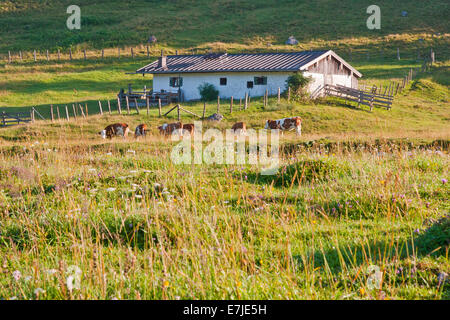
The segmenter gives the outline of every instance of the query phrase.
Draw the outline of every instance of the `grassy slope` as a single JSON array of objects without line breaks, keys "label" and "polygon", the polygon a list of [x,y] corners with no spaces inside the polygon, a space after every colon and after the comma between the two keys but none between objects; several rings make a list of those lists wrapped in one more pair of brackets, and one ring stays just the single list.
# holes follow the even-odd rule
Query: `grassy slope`
[{"label": "grassy slope", "polygon": [[[119,1],[77,1],[82,10],[82,29],[78,31],[70,31],[64,26],[67,18],[66,9],[72,2],[64,0],[50,1],[6,0],[0,6],[0,38],[4,39],[0,45],[0,51],[11,50],[48,49],[80,45],[97,48],[144,43],[152,33],[166,46],[185,47],[198,46],[208,42],[246,43],[265,38],[277,44],[285,42],[288,36],[293,35],[302,43],[313,41],[326,41],[400,34],[447,33],[449,29],[448,16],[450,12],[448,1],[441,0],[417,2],[412,0],[404,1],[399,5],[387,0],[378,1],[382,15],[382,29],[377,31],[371,31],[366,28],[366,8],[373,3],[368,0],[321,1],[270,0],[257,2],[249,0],[224,0],[211,2],[206,0],[140,1],[127,2]],[[409,11],[409,17],[403,18],[400,14],[402,10]]]}]

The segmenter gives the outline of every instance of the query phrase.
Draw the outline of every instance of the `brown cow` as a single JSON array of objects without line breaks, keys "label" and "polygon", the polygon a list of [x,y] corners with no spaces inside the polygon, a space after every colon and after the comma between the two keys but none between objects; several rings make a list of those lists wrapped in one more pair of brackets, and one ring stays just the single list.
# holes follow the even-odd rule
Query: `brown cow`
[{"label": "brown cow", "polygon": [[178,130],[182,128],[182,126],[181,122],[175,122],[177,123],[163,124],[163,125],[158,127],[159,130],[161,134],[167,135],[171,135],[175,130]]},{"label": "brown cow", "polygon": [[291,118],[287,118],[276,120],[267,120],[265,127],[265,129],[278,129],[284,131],[294,130],[295,129],[298,135],[301,135],[301,127],[302,121],[300,117],[289,117]]},{"label": "brown cow", "polygon": [[194,132],[194,124],[183,124],[182,127],[183,131],[182,133],[183,135],[185,130],[192,136]]},{"label": "brown cow", "polygon": [[103,130],[99,133],[102,137],[104,139],[109,138],[110,140],[114,136],[123,136],[124,139],[127,136],[129,132],[129,128],[128,124],[122,123],[114,123],[116,124],[109,125]]},{"label": "brown cow", "polygon": [[149,131],[146,124],[141,124],[137,126],[135,130],[135,138],[138,138],[140,136],[146,136],[146,133]]},{"label": "brown cow", "polygon": [[231,129],[232,129],[235,134],[245,134],[246,132],[246,124],[243,122],[238,122],[234,124]]}]

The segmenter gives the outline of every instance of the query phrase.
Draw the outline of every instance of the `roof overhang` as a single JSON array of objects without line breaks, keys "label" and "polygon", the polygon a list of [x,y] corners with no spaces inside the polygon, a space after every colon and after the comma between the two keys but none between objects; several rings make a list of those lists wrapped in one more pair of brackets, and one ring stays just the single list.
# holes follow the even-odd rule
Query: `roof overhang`
[{"label": "roof overhang", "polygon": [[358,78],[362,78],[362,74],[357,70],[349,64],[342,58],[333,51],[331,50],[330,50],[325,53],[311,61],[307,63],[300,68],[301,71],[305,70],[314,64],[326,57],[331,56],[333,57],[345,66],[355,74]]}]

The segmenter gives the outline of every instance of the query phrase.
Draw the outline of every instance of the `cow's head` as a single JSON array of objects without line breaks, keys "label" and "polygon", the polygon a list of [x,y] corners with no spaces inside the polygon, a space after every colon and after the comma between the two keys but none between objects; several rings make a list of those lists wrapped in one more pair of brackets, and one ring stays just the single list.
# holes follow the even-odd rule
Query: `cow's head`
[{"label": "cow's head", "polygon": [[100,136],[104,139],[106,139],[106,130],[103,130],[101,131],[97,134],[102,135]]},{"label": "cow's head", "polygon": [[269,125],[272,120],[267,120],[265,125],[264,129],[268,129],[271,127]]}]

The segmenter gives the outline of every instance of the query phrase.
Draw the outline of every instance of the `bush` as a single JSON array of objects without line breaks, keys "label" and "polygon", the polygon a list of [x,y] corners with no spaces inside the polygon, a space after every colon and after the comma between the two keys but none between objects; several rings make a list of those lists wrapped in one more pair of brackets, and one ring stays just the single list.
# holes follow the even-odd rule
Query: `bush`
[{"label": "bush", "polygon": [[306,100],[308,96],[308,94],[306,90],[307,85],[312,81],[312,77],[305,77],[302,72],[296,72],[296,73],[288,77],[286,81],[286,89],[290,88],[291,90],[291,99],[294,100],[299,101]]},{"label": "bush", "polygon": [[200,85],[199,86],[198,88],[201,98],[202,101],[209,101],[217,99],[219,92],[215,87],[215,86],[209,83],[204,83]]}]

